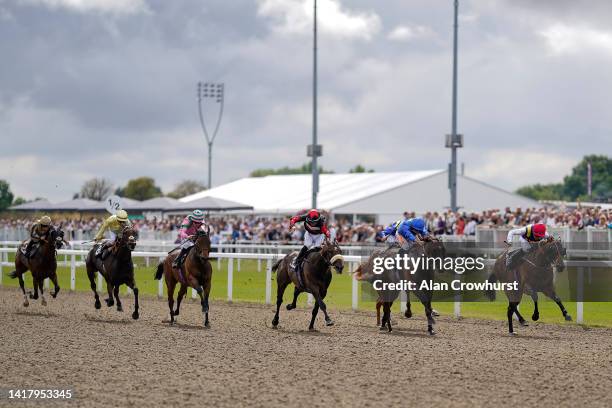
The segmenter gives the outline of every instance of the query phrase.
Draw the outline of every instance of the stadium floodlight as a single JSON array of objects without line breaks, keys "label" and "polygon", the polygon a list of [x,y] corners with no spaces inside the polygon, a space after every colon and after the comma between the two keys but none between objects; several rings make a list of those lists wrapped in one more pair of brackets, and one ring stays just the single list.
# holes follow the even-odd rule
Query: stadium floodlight
[{"label": "stadium floodlight", "polygon": [[[224,83],[198,82],[197,85],[197,94],[199,117],[202,129],[205,136],[208,147],[208,189],[212,188],[212,146],[218,132],[223,114],[224,104]],[[205,124],[203,112],[203,101],[210,101],[215,104],[219,105],[217,121],[212,135],[209,135]]]},{"label": "stadium floodlight", "polygon": [[322,154],[322,145],[317,144],[317,133],[318,119],[317,115],[318,111],[317,85],[317,45],[318,41],[317,34],[317,0],[313,0],[314,4],[313,29],[313,103],[312,145],[307,146],[307,156],[312,158],[311,164],[312,180],[312,208],[317,208],[317,197],[319,189],[319,182],[318,159]]}]

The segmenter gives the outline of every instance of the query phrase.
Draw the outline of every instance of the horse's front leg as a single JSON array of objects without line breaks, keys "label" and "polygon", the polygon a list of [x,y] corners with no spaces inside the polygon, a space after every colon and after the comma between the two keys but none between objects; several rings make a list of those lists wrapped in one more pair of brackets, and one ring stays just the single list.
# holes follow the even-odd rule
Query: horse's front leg
[{"label": "horse's front leg", "polygon": [[113,287],[111,283],[109,282],[109,278],[107,278],[105,277],[108,296],[108,297],[105,301],[107,305],[107,307],[112,307],[115,303],[113,297]]},{"label": "horse's front leg", "polygon": [[554,288],[551,287],[542,292],[551,299],[558,305],[562,313],[562,314],[566,321],[572,321],[572,317],[568,313],[560,299],[557,295],[554,289]]},{"label": "horse's front leg", "polygon": [[431,336],[435,334],[433,327],[436,323],[432,315],[431,299],[427,292],[420,290],[413,291],[419,300],[420,300],[424,307],[428,323],[428,332]]},{"label": "horse's front leg", "polygon": [[44,287],[43,282],[44,284],[44,279],[39,279],[38,282],[38,287],[40,291],[41,297],[41,305],[43,306],[47,306],[47,302],[44,295]]},{"label": "horse's front leg", "polygon": [[530,293],[529,293],[531,297],[534,304],[534,310],[532,316],[532,320],[535,321],[539,320],[540,315],[539,317],[538,299],[538,295],[536,290],[535,289],[531,289]]},{"label": "horse's front leg", "polygon": [[297,299],[300,293],[302,293],[302,292],[299,288],[295,287],[293,297],[292,303],[286,305],[287,310],[292,310],[296,308],[296,305]]},{"label": "horse's front leg", "polygon": [[331,326],[335,324],[334,323],[333,321],[329,316],[326,309],[326,305],[323,300],[325,296],[326,292],[325,291],[321,292],[317,289],[313,289],[312,294],[319,307],[324,314],[325,320],[327,326]]},{"label": "horse's front leg", "polygon": [[38,300],[38,280],[34,275],[34,273],[32,273],[32,276],[34,293],[30,292],[29,297],[30,295],[30,299]]},{"label": "horse's front leg", "polygon": [[132,318],[136,321],[139,317],[139,291],[135,284],[134,278],[132,277],[131,281],[126,285],[133,291],[135,302],[134,307],[134,311],[132,314]]},{"label": "horse's front leg", "polygon": [[407,290],[405,291],[406,295],[406,310],[404,314],[406,318],[411,318],[413,315],[411,310],[410,295],[410,291]]},{"label": "horse's front leg", "polygon": [[187,286],[182,284],[180,284],[180,286],[179,291],[177,295],[176,308],[173,314],[176,321],[176,316],[178,316],[180,312],[180,307],[182,300],[185,295],[187,290]]},{"label": "horse's front leg", "polygon": [[123,310],[121,302],[119,296],[119,291],[120,285],[119,283],[113,286],[113,294],[117,304],[117,310],[118,312],[122,312]]},{"label": "horse's front leg", "polygon": [[309,328],[310,331],[314,331],[314,324],[316,319],[317,313],[318,315],[319,305],[317,301],[314,306],[312,311],[312,315],[310,323]]},{"label": "horse's front leg", "polygon": [[54,285],[54,292],[51,293],[52,298],[56,298],[60,290],[59,284],[58,283],[57,274],[55,271],[52,276],[50,278]]},{"label": "horse's front leg", "polygon": [[28,307],[29,305],[29,298],[25,290],[25,283],[23,277],[23,273],[18,273],[18,278],[20,287],[22,291],[24,300],[23,305],[24,307]]}]

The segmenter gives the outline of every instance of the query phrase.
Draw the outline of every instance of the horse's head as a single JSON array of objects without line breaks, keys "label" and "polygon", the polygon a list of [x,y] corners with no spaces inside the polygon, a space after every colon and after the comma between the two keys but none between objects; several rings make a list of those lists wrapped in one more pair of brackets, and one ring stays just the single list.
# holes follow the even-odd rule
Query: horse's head
[{"label": "horse's head", "polygon": [[64,237],[64,231],[60,228],[62,228],[61,224],[60,226],[56,228],[52,228],[50,231],[50,241],[53,242],[54,247],[58,250],[61,249],[65,242]]},{"label": "horse's head", "polygon": [[118,246],[126,246],[132,252],[135,248],[138,235],[136,231],[130,226],[125,226],[122,231],[120,236],[117,241]]},{"label": "horse's head", "polygon": [[332,241],[326,239],[321,247],[321,255],[326,262],[331,266],[333,266],[337,273],[342,273],[344,266],[344,259],[342,255],[342,251],[338,243],[335,239]]},{"label": "horse's head", "polygon": [[207,224],[206,230],[199,228],[196,234],[196,239],[194,245],[195,254],[199,259],[204,261],[209,259],[210,250],[211,250],[210,232],[210,228]]},{"label": "horse's head", "polygon": [[538,243],[538,251],[541,258],[541,263],[547,265],[554,264],[558,272],[562,272],[565,268],[564,257],[566,254],[566,250],[563,246],[561,240],[554,239],[553,237],[550,237],[544,240],[543,240]]}]

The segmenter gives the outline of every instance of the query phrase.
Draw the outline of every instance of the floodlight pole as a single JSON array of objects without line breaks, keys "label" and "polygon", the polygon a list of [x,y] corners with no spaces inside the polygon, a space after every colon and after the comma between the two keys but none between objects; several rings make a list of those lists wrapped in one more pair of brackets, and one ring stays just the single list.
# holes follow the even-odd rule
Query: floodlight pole
[{"label": "floodlight pole", "polygon": [[451,162],[448,170],[449,174],[450,206],[451,210],[455,212],[458,208],[457,203],[457,148],[463,147],[463,136],[457,134],[457,70],[458,48],[458,14],[459,0],[454,0],[454,31],[453,54],[453,73],[452,96],[452,126],[450,138],[447,137],[446,147],[451,147]]},{"label": "floodlight pole", "polygon": [[319,186],[318,162],[317,159],[320,153],[317,144],[317,107],[318,109],[317,102],[317,0],[314,0],[313,32],[313,112],[312,145],[312,208],[317,208],[317,197]]},{"label": "floodlight pole", "polygon": [[[212,151],[213,143],[218,132],[223,114],[224,102],[224,84],[220,83],[216,84],[212,83],[206,83],[198,82],[197,88],[198,108],[200,122],[208,147],[208,189],[211,189],[212,185]],[[209,136],[205,124],[202,112],[202,99],[209,98],[216,98],[216,102],[220,104],[219,114],[215,128],[211,138]]]}]

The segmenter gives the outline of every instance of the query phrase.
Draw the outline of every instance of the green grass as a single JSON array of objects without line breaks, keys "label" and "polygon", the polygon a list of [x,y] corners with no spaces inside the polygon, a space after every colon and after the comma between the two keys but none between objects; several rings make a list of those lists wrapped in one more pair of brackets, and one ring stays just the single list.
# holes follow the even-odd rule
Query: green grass
[{"label": "green grass", "polygon": [[[261,264],[261,272],[257,272],[257,260],[242,260],[239,271],[236,259],[234,263],[233,298],[235,302],[254,302],[263,303],[265,299],[265,260]],[[497,320],[505,320],[507,303],[504,294],[499,294],[495,302],[465,302],[461,304],[461,316],[466,317]],[[331,286],[326,299],[327,305],[333,309],[350,309],[352,281],[349,274],[345,273],[341,275],[334,274]],[[584,324],[591,326],[612,327],[612,303],[598,302],[584,302]],[[136,260],[136,281],[141,293],[146,295],[157,296],[158,283],[153,278],[157,262],[152,259],[149,267],[144,266],[144,258]],[[217,262],[213,261],[213,278],[211,296],[212,300],[227,300],[227,260],[223,260],[219,270]],[[566,324],[556,304],[540,295],[540,322]],[[90,291],[89,284],[84,267],[76,269],[76,291]],[[59,284],[62,290],[70,290],[70,267],[58,267]],[[18,287],[18,281],[9,278],[8,274],[13,268],[3,266],[2,286]],[[534,307],[530,298],[525,297],[521,305],[521,312],[529,321]],[[433,306],[444,315],[452,315],[454,306],[452,302],[438,302]],[[359,309],[374,311],[374,302],[362,296],[360,287]],[[411,296],[413,314],[423,315],[423,308],[413,295]],[[567,310],[575,319],[576,313],[576,302],[564,302]],[[285,303],[290,302],[293,292],[293,286],[288,286],[284,298]],[[273,274],[272,289],[272,303],[276,298],[276,287],[275,274]],[[306,306],[307,295],[301,295],[297,306]],[[26,276],[26,286],[32,288],[31,276],[28,272]],[[395,302],[393,313],[399,313],[399,302]],[[105,292],[105,288],[98,288],[99,292]],[[166,293],[164,284],[164,297]]]}]

